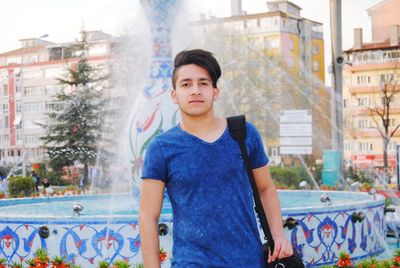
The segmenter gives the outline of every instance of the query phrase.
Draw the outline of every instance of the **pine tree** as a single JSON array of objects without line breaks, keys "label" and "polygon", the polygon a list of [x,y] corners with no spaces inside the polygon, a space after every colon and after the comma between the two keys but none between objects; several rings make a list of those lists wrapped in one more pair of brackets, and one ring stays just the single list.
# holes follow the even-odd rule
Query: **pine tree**
[{"label": "pine tree", "polygon": [[45,126],[46,130],[46,135],[40,139],[43,139],[50,166],[56,171],[60,171],[62,167],[69,166],[79,163],[84,165],[83,179],[86,186],[88,179],[88,169],[89,165],[94,164],[98,158],[106,159],[108,155],[106,150],[98,145],[104,140],[101,132],[106,115],[106,101],[103,95],[107,77],[101,74],[101,70],[95,68],[89,64],[87,59],[88,45],[85,31],[82,31],[82,38],[74,48],[76,55],[80,57],[77,65],[69,65],[63,77],[58,79],[61,85],[63,85],[63,90],[55,96],[55,104],[52,111],[48,115],[50,119],[49,124]]}]

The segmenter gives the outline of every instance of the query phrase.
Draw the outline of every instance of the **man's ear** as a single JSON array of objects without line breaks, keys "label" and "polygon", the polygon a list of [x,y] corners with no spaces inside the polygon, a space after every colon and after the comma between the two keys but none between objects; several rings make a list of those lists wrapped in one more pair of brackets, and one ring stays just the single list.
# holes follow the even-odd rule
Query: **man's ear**
[{"label": "man's ear", "polygon": [[176,91],[175,89],[172,89],[170,95],[171,93],[171,98],[174,104],[177,104]]},{"label": "man's ear", "polygon": [[219,97],[220,93],[220,89],[217,87],[215,88],[213,88],[214,96],[214,100],[217,100]]}]

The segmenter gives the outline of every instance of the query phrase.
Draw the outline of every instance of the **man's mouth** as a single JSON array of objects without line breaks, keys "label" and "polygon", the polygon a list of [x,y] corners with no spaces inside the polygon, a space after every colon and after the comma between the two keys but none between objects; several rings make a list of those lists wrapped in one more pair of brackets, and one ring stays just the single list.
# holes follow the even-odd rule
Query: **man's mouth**
[{"label": "man's mouth", "polygon": [[205,101],[199,100],[193,100],[189,101],[189,103],[202,103]]}]

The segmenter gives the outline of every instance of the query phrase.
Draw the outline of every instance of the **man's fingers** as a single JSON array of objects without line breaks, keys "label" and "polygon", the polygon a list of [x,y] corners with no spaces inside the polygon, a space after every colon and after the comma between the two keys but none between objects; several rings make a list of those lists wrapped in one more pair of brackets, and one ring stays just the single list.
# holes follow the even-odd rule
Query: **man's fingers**
[{"label": "man's fingers", "polygon": [[280,253],[282,245],[281,243],[277,243],[276,245],[275,243],[274,251],[272,255],[272,261],[275,261],[278,257]]},{"label": "man's fingers", "polygon": [[279,241],[279,242],[275,244],[274,250],[271,255],[271,251],[269,251],[268,260],[269,263],[278,260],[276,259],[280,259],[288,257],[293,255],[293,249],[291,243],[286,239],[282,240],[284,241]]},{"label": "man's fingers", "polygon": [[293,250],[291,245],[289,241],[287,239],[282,246],[278,256],[279,259],[288,257],[292,255],[293,255]]},{"label": "man's fingers", "polygon": [[271,263],[272,261],[272,257],[270,249],[268,252],[268,257],[267,255],[268,259],[268,263]]}]

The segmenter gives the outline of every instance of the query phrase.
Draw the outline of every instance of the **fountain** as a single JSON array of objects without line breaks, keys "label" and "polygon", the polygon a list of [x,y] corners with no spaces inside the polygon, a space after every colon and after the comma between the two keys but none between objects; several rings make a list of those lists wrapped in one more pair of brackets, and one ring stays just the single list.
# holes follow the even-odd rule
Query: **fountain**
[{"label": "fountain", "polygon": [[[122,194],[113,197],[119,208],[109,216],[107,205],[111,200],[110,195],[71,196],[44,198],[34,198],[1,200],[0,225],[0,251],[3,257],[15,261],[32,257],[37,247],[44,247],[53,255],[62,255],[84,267],[92,267],[101,260],[112,261],[126,259],[133,263],[141,263],[137,215],[137,208],[131,194]],[[283,209],[283,217],[286,223],[285,231],[287,236],[296,247],[308,266],[317,266],[335,263],[339,250],[346,250],[356,259],[379,255],[386,250],[386,242],[378,238],[385,232],[384,211],[384,198],[378,195],[376,200],[366,193],[328,192],[333,205],[326,206],[319,201],[322,191],[279,191]],[[167,253],[168,258],[161,267],[170,267],[170,262],[173,230],[171,208],[168,204],[163,207],[159,228],[161,246]],[[46,236],[41,236],[41,230],[46,230]],[[303,204],[295,208],[294,204]],[[292,221],[298,222],[293,226]]]},{"label": "fountain", "polygon": [[[137,215],[138,183],[144,155],[149,139],[177,123],[177,108],[172,106],[169,96],[172,65],[172,55],[170,37],[176,0],[142,0],[143,5],[148,14],[151,31],[152,49],[147,82],[141,95],[137,97],[129,122],[129,138],[132,157],[129,164],[132,168],[131,173],[135,180],[134,194],[96,195],[77,197],[69,196],[61,197],[7,200],[0,200],[0,253],[9,261],[17,261],[32,257],[36,249],[40,247],[46,248],[51,255],[61,255],[83,267],[92,267],[102,260],[111,261],[126,259],[133,263],[141,263],[140,244]],[[282,203],[286,235],[302,256],[307,266],[320,266],[334,263],[340,250],[349,251],[355,260],[378,255],[385,252],[387,246],[381,235],[385,233],[384,200],[380,195],[369,195],[365,193],[308,191],[283,191],[279,192]],[[166,251],[167,257],[161,267],[170,267],[173,229],[171,207],[166,199],[159,222],[160,246]],[[295,85],[290,76],[264,57],[259,57],[261,62],[265,62],[297,92],[292,96],[277,96],[283,103],[289,100],[295,102],[298,96],[308,96],[300,90],[304,85]],[[275,114],[273,109],[261,104],[266,96],[253,95],[258,101],[255,108],[261,113]],[[238,58],[221,59],[224,70],[230,71],[237,66]],[[258,87],[245,75],[244,79],[249,85],[248,91]],[[223,55],[225,48],[211,44],[209,50],[222,49],[216,55]],[[110,212],[108,208],[111,203],[117,204],[117,209]],[[234,107],[236,102],[231,98],[226,99]],[[230,85],[228,78],[224,83],[227,89]],[[292,204],[301,204],[298,208]]]}]

